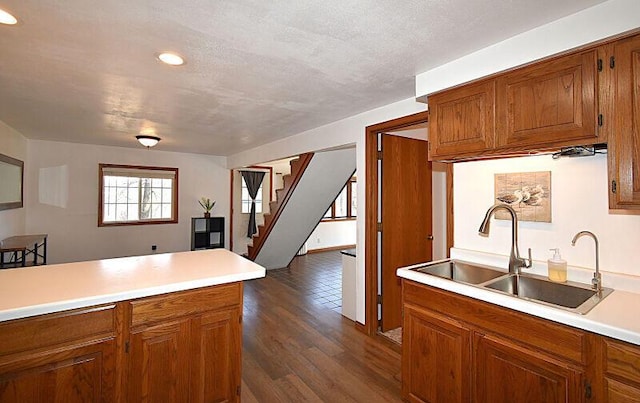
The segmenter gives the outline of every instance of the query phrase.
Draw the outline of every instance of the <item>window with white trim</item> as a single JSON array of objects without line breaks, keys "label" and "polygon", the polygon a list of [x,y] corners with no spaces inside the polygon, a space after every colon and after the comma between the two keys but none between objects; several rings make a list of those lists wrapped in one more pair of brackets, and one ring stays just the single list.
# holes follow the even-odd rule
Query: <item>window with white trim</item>
[{"label": "window with white trim", "polygon": [[99,164],[100,177],[99,211],[98,226],[167,223],[178,223],[177,201],[178,181],[178,168],[173,168]]},{"label": "window with white trim", "polygon": [[[249,214],[251,210],[251,198],[244,178],[241,177],[242,184],[241,191],[241,195],[242,213]],[[262,213],[263,189],[263,184],[261,184],[258,190],[255,201],[256,207],[256,215]]]}]

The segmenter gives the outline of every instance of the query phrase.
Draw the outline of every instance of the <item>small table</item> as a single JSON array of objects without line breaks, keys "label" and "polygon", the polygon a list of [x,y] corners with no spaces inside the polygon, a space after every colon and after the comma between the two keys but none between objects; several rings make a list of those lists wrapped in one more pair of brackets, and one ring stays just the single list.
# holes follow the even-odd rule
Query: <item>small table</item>
[{"label": "small table", "polygon": [[[5,239],[0,242],[0,268],[16,267],[20,266],[25,267],[27,262],[27,255],[33,254],[33,265],[46,265],[47,243],[47,234],[36,234],[34,235],[29,235],[13,236]],[[4,261],[5,253],[11,253],[8,263]],[[43,258],[40,264],[37,258]],[[42,247],[41,254],[38,250]]]}]

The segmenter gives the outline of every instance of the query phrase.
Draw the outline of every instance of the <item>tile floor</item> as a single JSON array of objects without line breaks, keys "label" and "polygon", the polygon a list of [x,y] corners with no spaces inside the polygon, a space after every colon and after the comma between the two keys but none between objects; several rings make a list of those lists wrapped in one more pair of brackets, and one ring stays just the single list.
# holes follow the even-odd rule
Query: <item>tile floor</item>
[{"label": "tile floor", "polygon": [[307,299],[341,314],[342,310],[342,259],[340,251],[330,251],[326,252],[313,253],[295,257],[289,267],[281,269],[269,270],[267,274],[282,283],[300,292]]}]

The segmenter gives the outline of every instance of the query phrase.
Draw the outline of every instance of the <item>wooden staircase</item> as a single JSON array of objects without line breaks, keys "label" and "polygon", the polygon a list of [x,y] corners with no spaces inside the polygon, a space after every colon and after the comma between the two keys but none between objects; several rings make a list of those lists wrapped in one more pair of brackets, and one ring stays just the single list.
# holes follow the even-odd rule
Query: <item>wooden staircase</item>
[{"label": "wooden staircase", "polygon": [[301,155],[296,159],[290,161],[291,173],[283,177],[284,187],[281,189],[276,190],[276,200],[269,203],[270,212],[263,215],[265,222],[257,227],[257,233],[253,235],[253,244],[248,246],[248,258],[254,261],[270,233],[294,191],[308,165],[313,157],[313,153],[307,153]]}]

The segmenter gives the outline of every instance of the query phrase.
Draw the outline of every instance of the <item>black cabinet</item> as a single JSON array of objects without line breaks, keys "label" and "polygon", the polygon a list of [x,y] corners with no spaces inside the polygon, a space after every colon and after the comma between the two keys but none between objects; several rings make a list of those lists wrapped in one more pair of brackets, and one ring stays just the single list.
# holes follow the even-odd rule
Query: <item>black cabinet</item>
[{"label": "black cabinet", "polygon": [[225,244],[225,226],[224,217],[212,217],[208,218],[202,217],[195,217],[191,219],[191,250],[220,248],[224,248]]}]

